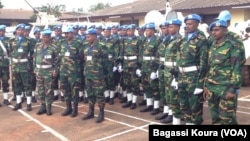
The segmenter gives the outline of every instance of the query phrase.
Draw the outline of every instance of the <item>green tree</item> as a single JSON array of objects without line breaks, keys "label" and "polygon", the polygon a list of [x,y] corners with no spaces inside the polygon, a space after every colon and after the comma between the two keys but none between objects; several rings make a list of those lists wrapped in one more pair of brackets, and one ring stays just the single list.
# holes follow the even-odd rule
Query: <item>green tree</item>
[{"label": "green tree", "polygon": [[107,8],[111,7],[112,4],[110,3],[105,3],[107,4],[102,3],[98,3],[95,5],[91,5],[89,11],[92,12],[98,10]]},{"label": "green tree", "polygon": [[4,7],[4,4],[3,6],[1,0],[0,2],[0,9]]},{"label": "green tree", "polygon": [[66,10],[66,6],[64,5],[56,5],[47,3],[49,4],[45,5],[40,6],[42,7],[37,7],[36,9],[41,12],[45,12],[50,15],[55,15],[55,17],[59,17],[61,16],[61,12],[67,11]]}]

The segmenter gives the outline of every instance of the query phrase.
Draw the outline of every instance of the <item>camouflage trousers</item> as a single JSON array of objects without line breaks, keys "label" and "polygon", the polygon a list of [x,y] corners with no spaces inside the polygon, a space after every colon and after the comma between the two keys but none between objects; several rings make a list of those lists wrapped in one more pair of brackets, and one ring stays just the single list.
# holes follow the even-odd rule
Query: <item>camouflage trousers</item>
[{"label": "camouflage trousers", "polygon": [[161,100],[163,105],[166,105],[167,104],[166,99],[165,83],[164,73],[165,72],[161,69],[157,71],[159,71],[159,86],[160,100]]},{"label": "camouflage trousers", "polygon": [[160,100],[159,85],[159,80],[157,79],[151,80],[150,77],[151,72],[146,72],[148,73],[143,73],[142,78],[142,85],[144,90],[146,94],[146,97],[149,98],[154,98],[154,100]]},{"label": "camouflage trousers", "polygon": [[178,92],[180,100],[180,108],[183,115],[184,119],[186,123],[193,123],[197,125],[198,125],[202,124],[203,120],[202,115],[203,117],[203,101],[204,103],[203,94],[196,94],[198,95],[193,94],[196,87],[196,77],[192,74],[189,75],[179,77],[178,80]]},{"label": "camouflage trousers", "polygon": [[115,89],[114,75],[113,72],[113,64],[111,63],[107,66],[108,68],[108,72],[106,78],[105,76],[105,80],[107,85],[107,90],[109,90],[114,91]]},{"label": "camouflage trousers", "polygon": [[52,70],[48,70],[44,69],[43,70],[39,70],[36,74],[37,74],[36,76],[37,84],[38,96],[41,102],[41,103],[45,103],[46,105],[51,104],[52,104],[53,100],[53,95],[54,97],[52,89]]},{"label": "camouflage trousers", "polygon": [[36,74],[35,73],[31,73],[31,87],[32,91],[35,91],[36,89]]},{"label": "camouflage trousers", "polygon": [[31,96],[32,91],[31,88],[31,81],[30,72],[19,72],[13,71],[12,73],[13,77],[12,75],[13,92],[17,95],[21,95],[23,91],[24,93],[25,91],[26,96]]},{"label": "camouflage trousers", "polygon": [[134,68],[125,68],[123,72],[124,79],[123,77],[123,79],[124,89],[122,89],[127,91],[127,93],[133,93],[134,95],[138,95],[139,93],[139,79],[136,75],[134,70],[132,69]]},{"label": "camouflage trousers", "polygon": [[8,82],[10,78],[9,66],[0,66],[0,79],[3,81],[0,81],[0,90],[2,86],[2,89],[4,93],[6,92],[9,92],[9,83]]},{"label": "camouflage trousers", "polygon": [[233,99],[228,100],[228,99],[225,98],[225,94],[223,94],[215,93],[208,89],[208,105],[209,107],[212,120],[212,124],[230,125],[235,125],[239,124],[237,122],[236,113],[238,96],[236,95],[237,96]]},{"label": "camouflage trousers", "polygon": [[106,88],[106,84],[104,80],[102,79],[85,79],[86,89],[88,97],[89,105],[95,105],[96,101],[98,103],[99,107],[104,107],[105,105],[105,101],[104,92]]},{"label": "camouflage trousers", "polygon": [[77,103],[79,100],[79,92],[81,85],[81,77],[80,73],[73,73],[67,72],[67,74],[62,72],[60,72],[60,89],[64,94],[64,95],[66,102],[67,100]]},{"label": "camouflage trousers", "polygon": [[52,89],[54,90],[58,90],[59,86],[59,74],[57,77],[53,77],[52,80]]}]

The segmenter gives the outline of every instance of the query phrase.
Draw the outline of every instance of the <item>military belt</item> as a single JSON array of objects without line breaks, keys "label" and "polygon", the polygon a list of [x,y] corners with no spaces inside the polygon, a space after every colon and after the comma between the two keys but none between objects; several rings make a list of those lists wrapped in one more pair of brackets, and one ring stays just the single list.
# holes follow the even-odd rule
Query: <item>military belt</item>
[{"label": "military belt", "polygon": [[165,62],[165,57],[160,57],[160,59],[158,59],[162,62]]},{"label": "military belt", "polygon": [[113,58],[112,55],[109,54],[108,57],[109,59]]},{"label": "military belt", "polygon": [[164,65],[168,67],[171,67],[176,66],[176,62],[164,62]]},{"label": "military belt", "polygon": [[124,56],[124,60],[136,60],[137,58],[137,56]]},{"label": "military belt", "polygon": [[20,59],[12,58],[13,62],[17,63],[21,62],[19,63],[28,62],[28,59]]},{"label": "military belt", "polygon": [[91,61],[92,60],[92,56],[87,56],[87,61]]},{"label": "military belt", "polygon": [[154,60],[155,60],[155,57],[151,56],[143,56],[143,60],[147,61]]},{"label": "military belt", "polygon": [[179,71],[183,73],[184,72],[191,72],[199,70],[198,69],[198,67],[196,66],[192,66],[188,67],[179,67]]},{"label": "military belt", "polygon": [[45,69],[50,68],[52,68],[52,65],[38,65],[37,63],[36,67],[39,68]]}]

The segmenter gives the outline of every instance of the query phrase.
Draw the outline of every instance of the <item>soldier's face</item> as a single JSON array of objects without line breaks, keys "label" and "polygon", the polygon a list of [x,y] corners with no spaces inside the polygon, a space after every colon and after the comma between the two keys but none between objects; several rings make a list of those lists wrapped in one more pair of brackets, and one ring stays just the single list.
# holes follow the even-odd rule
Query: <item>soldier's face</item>
[{"label": "soldier's face", "polygon": [[34,34],[35,38],[38,39],[40,38],[41,34],[42,33],[38,32]]},{"label": "soldier's face", "polygon": [[163,35],[167,35],[168,33],[168,27],[166,26],[162,26],[161,29],[161,31]]},{"label": "soldier's face", "polygon": [[60,36],[62,32],[60,29],[56,29],[55,31],[54,29],[55,36]]},{"label": "soldier's face", "polygon": [[187,33],[191,33],[197,30],[198,28],[199,23],[195,20],[187,20],[186,23],[186,31]]},{"label": "soldier's face", "polygon": [[5,32],[4,30],[0,30],[0,36],[4,36]]},{"label": "soldier's face", "polygon": [[118,29],[116,28],[112,28],[112,32],[113,34],[117,34],[118,33]]},{"label": "soldier's face", "polygon": [[176,35],[174,34],[178,33],[180,27],[176,25],[169,25],[168,30],[169,34],[172,35]]},{"label": "soldier's face", "polygon": [[85,35],[84,34],[86,30],[85,28],[81,28],[80,31],[81,35]]},{"label": "soldier's face", "polygon": [[104,30],[104,35],[105,37],[109,37],[111,35],[111,31],[109,30]]},{"label": "soldier's face", "polygon": [[142,36],[142,34],[143,36],[145,31],[143,30],[138,30],[138,34]]},{"label": "soldier's face", "polygon": [[213,27],[211,33],[215,40],[221,40],[223,37],[224,39],[224,37],[226,33],[226,29],[222,27],[215,27],[217,26]]},{"label": "soldier's face", "polygon": [[89,44],[93,44],[96,40],[96,35],[93,35],[89,34],[87,35],[86,36],[86,40],[87,40]]},{"label": "soldier's face", "polygon": [[21,36],[23,36],[24,35],[24,31],[26,31],[22,28],[18,28],[16,31],[16,35]]},{"label": "soldier's face", "polygon": [[127,34],[129,37],[134,36],[134,34],[135,30],[133,29],[129,29],[128,31],[127,29]]},{"label": "soldier's face", "polygon": [[43,35],[42,38],[44,43],[49,43],[51,38],[51,36],[47,35]]},{"label": "soldier's face", "polygon": [[67,32],[66,31],[65,36],[67,40],[72,40],[74,37],[74,33],[72,32]]},{"label": "soldier's face", "polygon": [[154,35],[154,30],[152,29],[146,29],[145,31],[146,37],[150,37]]}]

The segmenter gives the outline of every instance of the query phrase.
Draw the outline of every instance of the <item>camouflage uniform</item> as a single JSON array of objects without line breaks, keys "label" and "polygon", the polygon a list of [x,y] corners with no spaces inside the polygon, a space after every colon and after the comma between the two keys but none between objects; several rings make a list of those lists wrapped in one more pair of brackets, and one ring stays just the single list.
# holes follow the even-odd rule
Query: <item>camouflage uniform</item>
[{"label": "camouflage uniform", "polygon": [[[161,42],[160,38],[157,36],[153,35],[152,37],[146,39],[141,50],[142,70],[142,85],[144,90],[146,94],[147,100],[147,107],[143,109],[140,110],[140,112],[147,112],[153,109],[153,97],[155,101],[154,104],[157,104],[157,100],[158,102],[160,99],[159,87],[159,83],[158,79],[151,80],[150,76],[151,76],[152,71],[155,72],[156,72],[156,70],[154,66],[155,62],[156,53],[158,49],[158,47]],[[160,112],[159,111],[155,109],[150,113],[153,115],[154,115]]]},{"label": "camouflage uniform", "polygon": [[[50,45],[45,48],[44,47],[44,43],[42,42],[37,44],[36,44],[34,56],[34,65],[33,63],[34,69],[35,74],[36,72],[36,76],[38,91],[38,95],[41,102],[41,108],[38,113],[38,114],[42,114],[43,112],[47,111],[47,115],[51,115],[51,103],[52,105],[54,94],[53,96],[52,81],[52,72],[55,71],[58,75],[58,52],[57,47],[53,44],[48,44]],[[46,106],[46,111],[45,109],[45,104]]]},{"label": "camouflage uniform", "polygon": [[121,55],[120,55],[123,59],[123,79],[124,89],[127,93],[127,102],[124,106],[123,104],[123,108],[130,107],[130,109],[135,109],[136,107],[137,97],[139,93],[139,79],[140,79],[135,73],[136,67],[137,69],[137,65],[139,58],[139,50],[141,46],[141,40],[139,40],[139,38],[135,36],[131,36],[133,37],[128,37],[124,42],[124,48],[121,49]]},{"label": "camouflage uniform", "polygon": [[100,110],[99,115],[96,122],[102,122],[104,119],[104,111],[105,103],[104,92],[106,88],[107,85],[105,80],[104,79],[107,74],[107,66],[106,68],[108,61],[108,54],[106,54],[106,50],[107,50],[105,45],[103,42],[99,42],[96,36],[96,29],[89,29],[87,34],[89,34],[96,37],[94,38],[96,38],[93,44],[91,45],[89,44],[85,46],[83,51],[84,55],[84,68],[85,84],[88,96],[89,110],[88,114],[87,115],[83,117],[83,120],[89,119],[94,117],[94,106],[96,102],[98,103]]},{"label": "camouflage uniform", "polygon": [[0,87],[2,87],[3,94],[4,98],[4,104],[9,105],[10,105],[10,104],[8,100],[9,84],[10,74],[9,65],[10,65],[9,61],[9,57],[8,59],[10,51],[9,44],[9,38],[4,36],[2,36],[1,38],[0,36],[0,41],[1,41],[5,49],[3,50],[1,46],[0,49],[0,77],[2,81],[1,80]]},{"label": "camouflage uniform", "polygon": [[[13,62],[12,69],[12,74],[13,90],[15,94],[16,92],[17,98],[17,103],[13,110],[17,110],[21,108],[22,108],[21,103],[21,96],[22,92],[25,92],[26,96],[27,96],[27,110],[30,111],[31,109],[31,105],[28,101],[31,101],[31,92],[32,92],[31,88],[31,84],[30,73],[33,69],[31,64],[32,62],[32,57],[34,50],[32,47],[32,45],[31,41],[27,38],[23,36],[17,36],[15,37],[10,39],[9,44],[10,42],[10,46],[12,61]],[[17,25],[17,30],[20,28],[24,28]]]},{"label": "camouflage uniform", "polygon": [[179,67],[178,84],[178,92],[180,100],[180,107],[184,117],[186,124],[202,124],[203,121],[202,117],[203,111],[203,98],[202,94],[194,94],[195,89],[198,88],[203,88],[204,79],[206,71],[207,55],[207,41],[206,37],[201,31],[197,30],[195,33],[191,34],[191,37],[188,36],[184,37],[183,41],[177,53],[177,66]]},{"label": "camouflage uniform", "polygon": [[[64,94],[65,99],[67,107],[67,108],[63,114],[62,112],[62,116],[65,116],[71,114],[71,117],[75,117],[77,115],[78,111],[79,92],[81,85],[81,65],[82,63],[80,51],[82,47],[81,41],[73,39],[69,45],[67,39],[66,39],[61,42],[61,43],[59,47],[60,49],[60,62],[59,60],[60,66],[60,89]],[[72,109],[71,100],[73,103],[73,112]]]}]

